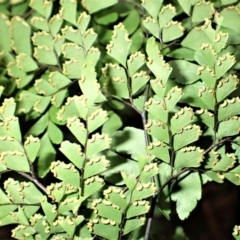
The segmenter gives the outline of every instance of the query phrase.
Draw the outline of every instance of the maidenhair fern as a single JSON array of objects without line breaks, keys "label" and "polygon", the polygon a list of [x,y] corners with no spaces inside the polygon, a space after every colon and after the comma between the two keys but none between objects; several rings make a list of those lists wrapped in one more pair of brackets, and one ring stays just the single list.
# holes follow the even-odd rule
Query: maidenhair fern
[{"label": "maidenhair fern", "polygon": [[[176,211],[181,220],[186,219],[197,205],[202,196],[202,186],[211,180],[221,184],[225,179],[240,186],[240,142],[239,131],[240,127],[239,64],[240,27],[240,4],[235,1],[187,1],[179,0],[169,1],[134,0],[82,1],[54,0],[8,1],[2,0],[0,4],[0,91],[1,98],[0,117],[0,226],[14,224],[11,235],[15,239],[144,239],[152,238],[152,226],[154,219],[154,210],[158,208],[166,218],[170,219],[172,211]],[[233,232],[234,239],[240,239],[240,226],[235,226]],[[176,202],[176,209],[171,208],[172,201]]]}]

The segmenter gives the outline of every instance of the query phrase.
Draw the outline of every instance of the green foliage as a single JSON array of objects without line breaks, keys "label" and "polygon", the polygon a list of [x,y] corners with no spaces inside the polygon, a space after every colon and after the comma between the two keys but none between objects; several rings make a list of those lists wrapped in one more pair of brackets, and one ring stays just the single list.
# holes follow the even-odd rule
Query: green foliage
[{"label": "green foliage", "polygon": [[[81,1],[54,0],[4,1],[0,2],[0,54],[0,94],[1,98],[0,117],[0,226],[16,224],[11,235],[16,239],[93,239],[97,237],[104,239],[150,239],[152,220],[155,208],[159,208],[162,214],[169,219],[173,210],[182,221],[189,216],[201,198],[203,184],[209,181],[220,183],[226,180],[240,186],[240,128],[239,61],[240,27],[240,5],[235,1],[186,1],[182,0],[168,1],[141,0],[119,1],[114,0],[102,1],[85,0]],[[173,238],[185,239],[184,232],[180,227]],[[233,236],[239,240],[239,226],[234,226]],[[174,209],[170,205],[171,201],[177,202]]]}]

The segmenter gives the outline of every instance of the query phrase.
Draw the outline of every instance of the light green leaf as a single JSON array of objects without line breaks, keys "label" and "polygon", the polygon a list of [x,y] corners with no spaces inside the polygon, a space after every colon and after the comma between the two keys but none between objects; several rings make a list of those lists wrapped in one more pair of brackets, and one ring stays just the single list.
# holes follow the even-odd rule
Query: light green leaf
[{"label": "light green leaf", "polygon": [[83,166],[83,164],[85,157],[84,153],[82,151],[81,146],[75,143],[71,143],[68,141],[63,141],[59,149],[77,168],[81,169]]},{"label": "light green leaf", "polygon": [[191,3],[191,1],[182,0],[178,0],[178,2],[181,7],[186,14],[190,15]]},{"label": "light green leaf", "polygon": [[203,87],[199,89],[198,93],[198,97],[202,98],[201,99],[207,107],[208,109],[213,110],[214,110],[216,102],[215,104],[215,92],[211,89],[207,87],[203,86]]},{"label": "light green leaf", "polygon": [[169,42],[181,37],[184,33],[184,29],[181,23],[176,21],[170,21],[168,24],[163,27],[162,32],[162,39],[164,43],[167,42]]},{"label": "light green leaf", "polygon": [[90,133],[94,131],[104,124],[107,120],[108,119],[107,115],[107,111],[103,110],[101,109],[102,108],[98,109],[91,114],[87,119],[87,124],[88,132]]},{"label": "light green leaf", "polygon": [[110,219],[118,224],[120,224],[122,220],[122,212],[120,208],[116,205],[112,203],[111,202],[104,199],[105,200],[100,199],[96,199],[92,204],[92,208],[96,211],[97,211],[97,214],[102,217],[108,219]]},{"label": "light green leaf", "polygon": [[147,66],[155,76],[157,78],[161,80],[163,85],[165,86],[166,83],[172,70],[171,66],[163,60],[163,56],[160,53],[159,48],[154,38],[152,37],[147,40],[147,42],[146,51],[149,58],[147,64]]},{"label": "light green leaf", "polygon": [[14,16],[11,20],[11,26],[10,24],[12,43],[12,47],[17,54],[24,53],[30,56],[32,55],[32,49],[30,40],[31,34],[31,30],[29,24],[22,18],[18,16]]},{"label": "light green leaf", "polygon": [[196,113],[197,115],[198,113],[199,117],[203,123],[209,127],[209,128],[214,129],[214,125],[215,125],[214,121],[215,121],[213,113],[208,111],[209,110],[201,109],[199,110],[197,110]]},{"label": "light green leaf", "polygon": [[178,150],[183,147],[198,140],[202,132],[200,129],[200,127],[194,124],[195,125],[189,125],[185,127],[178,132],[174,135],[174,149],[177,150]]},{"label": "light green leaf", "polygon": [[51,13],[53,4],[53,2],[44,0],[31,0],[29,6],[30,4],[30,7],[36,11],[43,16],[43,17],[48,18]]},{"label": "light green leaf", "polygon": [[51,142],[49,138],[47,133],[45,133],[41,139],[41,146],[39,150],[38,156],[39,156],[37,163],[38,174],[40,177],[44,177],[49,171],[51,163],[55,160],[56,155],[56,151]]},{"label": "light green leaf", "polygon": [[48,124],[47,132],[49,137],[52,142],[52,143],[56,144],[60,144],[63,140],[63,134],[61,130],[51,121],[49,121]]},{"label": "light green leaf", "polygon": [[122,131],[118,131],[112,134],[111,137],[113,142],[112,143],[112,148],[117,150],[115,151],[125,154],[133,155],[142,154],[146,153],[145,146],[144,134],[143,130],[138,129],[131,127],[125,127]]},{"label": "light green leaf", "polygon": [[89,12],[91,14],[101,10],[109,7],[117,3],[117,0],[110,0],[106,1],[96,2],[96,0],[82,0],[82,4]]},{"label": "light green leaf", "polygon": [[142,90],[146,85],[150,78],[145,71],[141,71],[136,73],[131,77],[131,81],[132,93],[133,95],[139,93],[139,90]]},{"label": "light green leaf", "polygon": [[192,146],[184,148],[176,152],[176,155],[174,165],[175,168],[180,169],[187,167],[196,167],[200,166],[201,162],[203,161],[204,155],[204,151],[201,149],[197,147],[194,146],[190,147]]},{"label": "light green leaf", "polygon": [[73,164],[69,163],[70,164],[66,164],[63,162],[59,161],[55,161],[51,163],[50,169],[54,176],[55,177],[59,179],[65,183],[69,184],[76,188],[80,187],[80,178],[78,170],[75,168]]},{"label": "light green leaf", "polygon": [[197,73],[198,67],[199,66],[188,61],[182,60],[173,60],[169,62],[169,63],[173,70],[170,76],[170,77],[176,79],[174,80],[181,84],[189,84],[194,82],[198,80],[199,79],[199,75]]},{"label": "light green leaf", "polygon": [[3,34],[4,32],[4,37],[1,37],[0,42],[0,47],[1,51],[3,48],[5,51],[9,51],[10,53],[11,49],[11,43],[10,36],[9,21],[7,15],[6,15],[3,13],[1,13],[0,20],[0,30]]},{"label": "light green leaf", "polygon": [[215,11],[214,6],[212,2],[199,1],[198,3],[194,5],[192,15],[192,22],[197,23],[205,20],[205,18],[211,19]]},{"label": "light green leaf", "polygon": [[84,193],[83,195],[85,199],[87,198],[98,191],[99,190],[104,186],[104,180],[98,176],[94,176],[94,177],[89,178],[84,181]]},{"label": "light green leaf", "polygon": [[92,135],[91,139],[88,139],[87,142],[86,156],[89,158],[89,157],[93,156],[98,153],[104,150],[109,149],[111,144],[111,140],[107,134],[104,134],[100,135],[99,133],[95,133],[97,134]]},{"label": "light green leaf", "polygon": [[59,31],[62,25],[63,21],[63,20],[60,15],[61,14],[57,14],[53,16],[49,19],[48,26],[53,37],[54,36],[59,32]]},{"label": "light green leaf", "polygon": [[158,23],[155,19],[148,16],[142,23],[143,23],[143,25],[147,30],[148,31],[155,37],[158,39],[159,39],[160,35],[160,29]]},{"label": "light green leaf", "polygon": [[160,141],[162,141],[166,143],[169,143],[169,130],[167,125],[161,122],[152,120],[149,120],[147,124],[146,123],[145,128],[150,135],[157,138]]},{"label": "light green leaf", "polygon": [[131,76],[139,70],[145,63],[145,55],[143,53],[139,52],[135,52],[135,53],[130,55],[129,59],[127,61],[127,66],[129,75]]},{"label": "light green leaf", "polygon": [[84,147],[87,140],[88,134],[88,132],[84,125],[78,118],[74,117],[70,118],[68,118],[67,122],[67,126],[68,128],[80,143],[81,143]]},{"label": "light green leaf", "polygon": [[106,156],[101,156],[103,157],[90,158],[92,159],[88,160],[85,166],[84,171],[84,177],[85,179],[93,176],[99,174],[107,169],[109,166],[110,161],[109,161],[104,157]]},{"label": "light green leaf", "polygon": [[75,25],[76,23],[77,6],[77,2],[75,1],[61,0],[60,3],[62,7],[60,11],[61,14],[63,19]]},{"label": "light green leaf", "polygon": [[57,59],[53,50],[53,49],[50,48],[46,46],[38,46],[34,48],[34,55],[33,55],[40,63],[52,65],[57,65]]},{"label": "light green leaf", "polygon": [[219,57],[216,63],[215,64],[215,68],[216,78],[220,78],[221,77],[234,65],[236,61],[234,56],[229,54],[230,53],[227,53]]},{"label": "light green leaf", "polygon": [[236,75],[229,75],[229,76],[219,81],[219,82],[217,86],[216,93],[217,101],[220,102],[223,100],[231,93],[235,90],[236,90],[239,83],[239,80]]},{"label": "light green leaf", "polygon": [[154,19],[158,19],[157,18],[158,15],[163,2],[163,0],[156,1],[154,0],[142,0],[142,5],[147,11]]},{"label": "light green leaf", "polygon": [[228,137],[226,136],[231,136],[239,134],[240,124],[240,118],[236,117],[233,117],[225,121],[220,122],[219,125],[218,130],[218,134],[219,138]]},{"label": "light green leaf", "polygon": [[[172,194],[172,199],[176,202],[177,212],[180,219],[183,220],[187,218],[192,210],[196,207],[197,203],[197,201],[201,199],[201,191],[202,193],[201,184],[201,180],[199,176],[199,173],[195,172],[193,173],[187,174],[183,179],[182,177],[178,184],[180,188],[181,189]],[[186,196],[188,200],[187,202],[186,200]]]},{"label": "light green leaf", "polygon": [[93,219],[89,221],[89,225],[90,231],[97,235],[102,237],[105,239],[117,239],[119,234],[119,230],[120,230],[118,225],[113,221],[109,219],[106,219],[103,218],[99,219]]},{"label": "light green leaf", "polygon": [[237,167],[233,169],[228,172],[223,174],[229,181],[238,186],[240,185],[240,177],[239,179],[240,173],[240,166],[237,166]]},{"label": "light green leaf", "polygon": [[147,152],[153,155],[158,158],[158,159],[168,163],[170,162],[169,147],[164,143],[160,141],[158,142],[154,142],[150,144],[147,148]]},{"label": "light green leaf", "polygon": [[219,105],[218,116],[218,120],[221,121],[234,116],[239,114],[240,103],[240,99],[238,96],[237,98],[227,99],[221,104]]},{"label": "light green leaf", "polygon": [[181,109],[176,113],[174,115],[171,119],[170,121],[171,123],[171,129],[173,135],[183,128],[193,121],[194,114],[192,108],[186,107],[185,107]]},{"label": "light green leaf", "polygon": [[35,138],[31,135],[27,137],[25,142],[24,143],[24,148],[30,161],[33,162],[36,158],[38,154],[40,147],[40,142],[39,138]]},{"label": "light green leaf", "polygon": [[106,49],[108,54],[115,59],[125,67],[126,67],[126,62],[128,54],[131,44],[132,41],[128,38],[128,34],[124,27],[125,26],[121,23],[118,23],[120,24],[114,26],[114,29],[111,42],[107,45]]}]

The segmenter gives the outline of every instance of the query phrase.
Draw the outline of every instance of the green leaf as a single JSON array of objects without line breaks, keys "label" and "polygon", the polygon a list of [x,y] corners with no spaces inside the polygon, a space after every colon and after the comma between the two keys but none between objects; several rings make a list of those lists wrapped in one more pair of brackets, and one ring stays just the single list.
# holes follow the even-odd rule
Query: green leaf
[{"label": "green leaf", "polygon": [[232,136],[238,134],[239,134],[240,124],[240,118],[236,117],[233,117],[225,121],[220,122],[219,125],[218,130],[218,134],[219,138],[227,137],[228,136]]},{"label": "green leaf", "polygon": [[237,166],[237,167],[233,169],[228,172],[223,174],[229,181],[238,186],[240,185],[240,177],[239,179],[240,173],[240,166]]},{"label": "green leaf", "polygon": [[174,134],[178,132],[180,130],[189,124],[193,121],[194,114],[192,108],[186,107],[185,107],[181,109],[176,113],[174,115],[171,119],[170,121],[171,123],[171,128],[172,134]]},{"label": "green leaf", "polygon": [[197,147],[194,146],[190,147],[192,146],[184,148],[176,152],[176,154],[174,166],[175,168],[180,169],[187,167],[196,167],[200,166],[201,162],[203,161],[204,155],[204,151],[201,149]]},{"label": "green leaf", "polygon": [[4,183],[4,187],[9,196],[14,202],[21,203],[35,204],[40,203],[43,196],[43,195],[32,182],[18,182],[11,178],[7,178],[9,179]]},{"label": "green leaf", "polygon": [[127,220],[124,227],[124,231],[123,234],[125,235],[130,232],[131,232],[136,229],[142,226],[143,224],[144,226],[145,221],[145,217],[142,217],[138,219],[137,218],[135,219],[131,219]]},{"label": "green leaf", "polygon": [[215,106],[215,92],[211,89],[207,87],[203,86],[203,87],[199,89],[198,94],[198,95],[201,99],[203,103],[207,106],[208,109],[213,110],[214,110]]},{"label": "green leaf", "polygon": [[100,108],[101,109],[98,109],[91,114],[87,119],[87,126],[89,133],[93,132],[94,131],[104,124],[104,122],[106,122],[108,118],[107,115],[107,111],[105,111]]},{"label": "green leaf", "polygon": [[20,53],[20,54],[16,56],[16,60],[18,68],[25,72],[28,72],[35,71],[38,67],[36,63],[32,58],[32,57],[24,53]]},{"label": "green leaf", "polygon": [[142,5],[147,11],[154,19],[157,19],[159,12],[163,2],[163,0],[160,0],[156,2],[157,1],[151,0],[142,0]]},{"label": "green leaf", "polygon": [[43,17],[48,18],[51,13],[53,4],[54,3],[43,0],[32,0],[29,5],[30,5],[30,7],[36,11],[43,16]]},{"label": "green leaf", "polygon": [[79,173],[72,163],[68,163],[70,164],[66,164],[60,161],[56,161],[51,163],[50,169],[54,176],[55,177],[61,180],[65,183],[69,184],[76,188],[79,188],[80,186],[80,178]]},{"label": "green leaf", "polygon": [[203,43],[200,50],[196,51],[194,57],[194,58],[200,65],[207,66],[212,69],[213,68],[217,58],[217,54],[213,47],[213,45],[211,44],[206,43],[206,44]]},{"label": "green leaf", "polygon": [[137,182],[136,178],[137,180],[137,177],[132,173],[127,175],[124,171],[121,171],[121,173],[123,180],[127,187],[130,191],[133,191],[136,186]]},{"label": "green leaf", "polygon": [[117,3],[117,0],[111,0],[99,2],[97,5],[95,0],[82,0],[82,4],[89,12],[91,14],[101,10],[109,7]]},{"label": "green leaf", "polygon": [[214,116],[212,112],[208,112],[210,111],[203,109],[199,109],[201,110],[197,110],[196,113],[197,115],[198,113],[199,117],[203,123],[209,127],[209,128],[214,129],[215,123],[214,124],[215,119],[214,121]]},{"label": "green leaf", "polygon": [[194,82],[198,80],[199,79],[199,75],[197,73],[198,67],[199,66],[188,61],[182,60],[173,60],[169,62],[169,63],[173,70],[170,76],[170,77],[176,79],[174,80],[181,84],[189,84]]},{"label": "green leaf", "polygon": [[124,68],[123,68],[116,64],[113,64],[109,63],[111,64],[106,64],[106,66],[102,69],[104,76],[110,78],[108,83],[106,84],[107,89],[110,93],[111,95],[115,95],[122,98],[129,98],[128,83],[128,81]]},{"label": "green leaf", "polygon": [[132,196],[131,201],[133,202],[135,201],[144,199],[149,197],[153,195],[157,192],[157,189],[154,183],[150,182],[146,183],[142,183],[138,182],[136,187],[134,189],[132,193]]},{"label": "green leaf", "polygon": [[127,61],[127,66],[129,75],[131,76],[137,72],[145,63],[145,55],[143,53],[139,52],[135,52],[135,53],[130,55],[129,59]]},{"label": "green leaf", "polygon": [[239,81],[236,75],[229,75],[229,76],[225,78],[220,80],[217,86],[216,93],[217,101],[220,102],[223,100],[231,93],[235,90],[236,90],[239,83]]},{"label": "green leaf", "polygon": [[168,163],[170,162],[169,147],[164,143],[160,141],[158,142],[154,142],[150,144],[147,148],[147,152],[151,154],[161,160]]},{"label": "green leaf", "polygon": [[[199,173],[196,172],[188,174],[183,178],[180,179],[178,184],[180,188],[180,190],[172,194],[172,197],[173,201],[176,201],[177,212],[180,219],[183,220],[187,218],[192,210],[196,207],[197,203],[197,201],[201,199],[201,191],[202,193],[201,184],[201,180],[199,176]],[[188,201],[186,201],[186,196],[188,199]]]},{"label": "green leaf", "polygon": [[182,89],[176,86],[172,88],[170,89],[172,90],[170,90],[165,98],[165,103],[167,108],[169,112],[174,108],[177,103],[181,98],[183,94],[183,93]]},{"label": "green leaf", "polygon": [[46,127],[47,129],[49,118],[48,120],[48,115],[47,113],[43,115],[42,115],[40,119],[29,129],[26,135],[28,136],[29,135],[38,136],[45,131]]},{"label": "green leaf", "polygon": [[195,125],[189,125],[185,127],[178,132],[174,135],[174,149],[177,150],[178,150],[183,147],[193,142],[197,141],[202,133],[202,132],[200,129],[200,127],[194,124]]},{"label": "green leaf", "polygon": [[143,23],[143,25],[147,30],[148,31],[155,37],[159,39],[160,33],[160,29],[158,23],[155,19],[148,16],[142,23]]},{"label": "green leaf", "polygon": [[121,223],[122,217],[122,212],[120,208],[116,205],[112,203],[111,202],[104,199],[105,200],[100,199],[96,199],[92,204],[92,208],[96,211],[98,215],[104,218],[113,220],[115,222],[119,224]]},{"label": "green leaf", "polygon": [[61,9],[60,11],[63,18],[65,20],[75,25],[76,23],[77,4],[77,2],[72,1],[62,0],[60,3],[62,8]]},{"label": "green leaf", "polygon": [[59,32],[59,31],[62,25],[63,21],[63,20],[60,15],[61,14],[57,14],[53,16],[49,19],[48,26],[50,31],[53,37],[54,36]]},{"label": "green leaf", "polygon": [[0,110],[1,118],[3,119],[5,118],[14,116],[14,115],[16,108],[16,104],[14,98],[5,98],[0,108]]},{"label": "green leaf", "polygon": [[88,133],[87,130],[84,125],[78,118],[74,117],[70,118],[68,118],[67,122],[67,126],[68,128],[80,143],[85,146],[85,144],[87,140]]},{"label": "green leaf", "polygon": [[32,26],[33,26],[38,29],[43,31],[47,31],[49,30],[48,28],[48,24],[46,19],[40,16],[33,16],[30,21]]},{"label": "green leaf", "polygon": [[119,234],[119,226],[113,221],[109,219],[106,219],[103,218],[99,219],[93,219],[89,221],[89,223],[88,227],[90,230],[92,232],[97,235],[102,237],[105,239],[117,239]]},{"label": "green leaf", "polygon": [[38,61],[43,64],[56,65],[57,65],[57,59],[55,55],[54,50],[46,46],[38,46],[34,48],[34,55],[33,55],[37,60]]},{"label": "green leaf", "polygon": [[86,156],[89,157],[93,156],[98,153],[104,150],[109,149],[111,144],[111,140],[107,134],[102,134],[101,136],[99,133],[95,133],[97,134],[92,135],[91,139],[88,139],[87,142]]},{"label": "green leaf", "polygon": [[112,148],[116,150],[116,151],[124,154],[135,155],[143,153],[143,154],[146,153],[145,146],[144,134],[143,130],[138,129],[131,127],[125,127],[122,131],[118,131],[114,133],[111,135],[112,141]]},{"label": "green leaf", "polygon": [[52,223],[55,219],[57,215],[56,205],[54,204],[49,203],[47,200],[47,199],[45,195],[41,201],[41,206],[47,219],[49,223]]},{"label": "green leaf", "polygon": [[128,34],[124,27],[125,26],[121,23],[117,24],[119,25],[114,26],[114,29],[111,42],[107,45],[107,53],[112,57],[115,59],[125,67],[126,67],[126,62],[128,54],[131,44],[132,41],[128,38]]},{"label": "green leaf", "polygon": [[215,171],[228,171],[233,168],[237,161],[236,156],[233,154],[226,153],[228,154],[221,156],[221,157],[220,161],[219,161],[214,165],[212,169]]},{"label": "green leaf", "polygon": [[83,194],[85,199],[87,198],[98,191],[99,190],[104,186],[104,180],[101,178],[97,176],[95,176],[90,178],[89,178],[84,181],[84,194]]},{"label": "green leaf", "polygon": [[149,211],[150,207],[149,203],[147,201],[143,200],[144,201],[137,201],[132,203],[128,209],[127,214],[127,216],[126,216],[128,219],[134,217],[145,214],[146,213]]},{"label": "green leaf", "polygon": [[197,23],[205,20],[205,18],[211,19],[215,11],[213,3],[210,2],[200,1],[198,3],[194,5],[192,15],[192,22]]},{"label": "green leaf", "polygon": [[190,15],[191,3],[191,1],[179,0],[178,1],[179,5],[180,5],[184,12],[188,15]]},{"label": "green leaf", "polygon": [[80,169],[83,167],[83,164],[85,157],[84,153],[82,151],[81,146],[75,143],[71,143],[68,141],[63,141],[59,149],[74,165]]},{"label": "green leaf", "polygon": [[145,104],[145,109],[155,117],[159,120],[164,123],[167,123],[168,118],[168,114],[169,112],[166,105],[165,101],[161,100],[159,101],[152,98],[150,98]]},{"label": "green leaf", "polygon": [[179,38],[184,34],[184,29],[181,23],[176,21],[170,21],[168,24],[163,27],[162,32],[162,39],[164,43],[167,42],[169,42]]},{"label": "green leaf", "polygon": [[236,22],[240,21],[239,9],[236,7],[228,7],[226,8],[222,8],[224,9],[220,12],[219,17],[223,17],[222,26],[229,28],[239,33],[240,33],[240,31],[238,25],[237,26]]},{"label": "green leaf", "polygon": [[136,73],[131,77],[131,81],[132,93],[133,95],[138,93],[139,91],[139,90],[143,89],[146,85],[150,78],[145,71],[141,71]]},{"label": "green leaf", "polygon": [[197,76],[198,74],[203,81],[209,88],[214,89],[215,85],[216,85],[217,79],[215,74],[213,70],[214,69],[212,69],[208,67],[203,66],[199,66],[197,70]]},{"label": "green leaf", "polygon": [[28,157],[28,158],[31,162],[35,162],[34,161],[36,158],[38,154],[40,147],[40,142],[39,138],[35,138],[31,135],[27,137],[25,142],[24,143],[24,148]]},{"label": "green leaf", "polygon": [[169,143],[169,130],[167,125],[161,122],[152,120],[149,120],[147,124],[146,123],[145,128],[150,135],[157,138],[160,141],[162,141],[166,143]]},{"label": "green leaf", "polygon": [[37,163],[38,175],[41,177],[43,177],[49,172],[51,163],[55,160],[56,155],[56,151],[51,142],[49,138],[47,133],[45,133],[41,139],[41,146],[39,150],[38,156],[39,156]]},{"label": "green leaf", "polygon": [[103,157],[98,157],[88,160],[85,166],[84,173],[84,177],[85,179],[101,173],[107,169],[109,167],[110,163],[105,157],[106,156],[101,156]]},{"label": "green leaf", "polygon": [[221,121],[239,114],[240,103],[240,99],[238,96],[237,98],[227,99],[221,104],[219,105],[218,116],[218,120]]},{"label": "green leaf", "polygon": [[24,53],[30,56],[32,55],[32,49],[30,40],[31,34],[31,30],[29,24],[22,18],[18,16],[14,16],[11,20],[11,33],[12,43],[12,47],[17,54]]},{"label": "green leaf", "polygon": [[3,34],[4,32],[4,38],[3,36],[0,40],[0,47],[1,51],[3,48],[5,51],[9,51],[10,53],[11,49],[11,42],[10,38],[9,23],[8,17],[3,13],[2,13],[0,17],[0,30]]},{"label": "green leaf", "polygon": [[158,46],[154,38],[152,37],[147,40],[147,42],[146,51],[149,58],[148,59],[147,66],[155,76],[157,78],[161,80],[163,85],[164,87],[166,83],[172,70],[171,66],[163,60],[163,56],[160,54]]},{"label": "green leaf", "polygon": [[109,116],[107,121],[103,124],[102,129],[102,133],[105,133],[110,135],[119,130],[119,128],[121,128],[123,123],[122,122],[121,118],[115,113],[112,111],[110,112],[108,112],[108,114]]},{"label": "green leaf", "polygon": [[219,78],[223,76],[235,63],[236,61],[234,56],[229,54],[230,53],[227,53],[219,57],[216,63],[215,64],[215,69],[216,77]]},{"label": "green leaf", "polygon": [[60,144],[63,140],[63,134],[61,130],[51,121],[49,121],[47,131],[49,137],[51,141],[55,144]]},{"label": "green leaf", "polygon": [[158,16],[159,26],[162,28],[167,25],[168,25],[171,20],[173,19],[176,14],[176,9],[173,5],[169,4],[162,7],[161,11],[160,11]]}]

